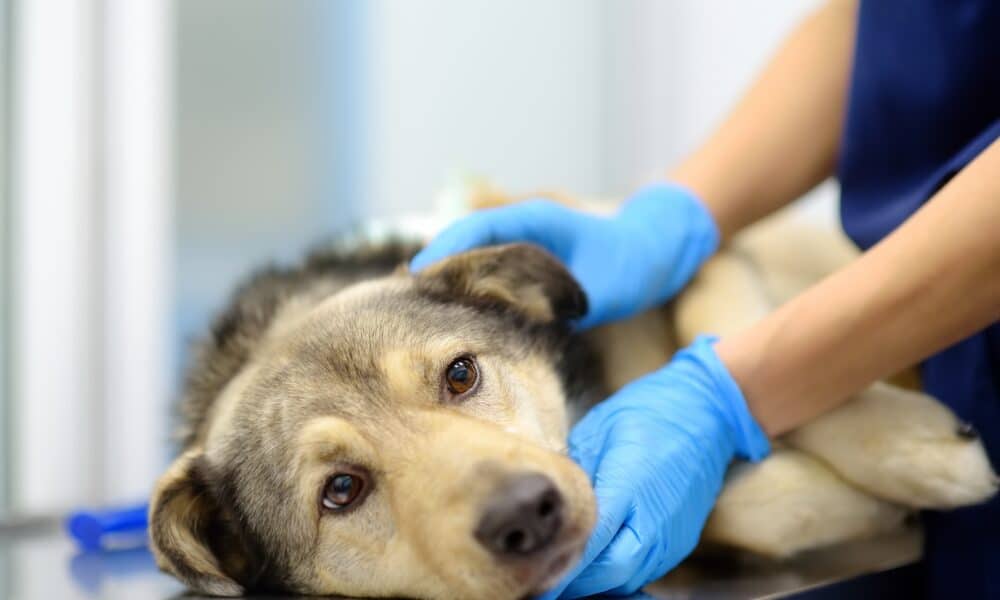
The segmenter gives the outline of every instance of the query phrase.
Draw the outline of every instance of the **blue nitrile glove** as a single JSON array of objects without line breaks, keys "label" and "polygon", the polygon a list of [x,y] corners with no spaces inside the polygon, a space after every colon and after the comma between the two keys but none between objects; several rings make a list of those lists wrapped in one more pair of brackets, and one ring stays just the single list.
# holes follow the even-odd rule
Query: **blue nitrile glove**
[{"label": "blue nitrile glove", "polygon": [[702,337],[676,355],[666,367],[632,382],[590,411],[570,432],[570,454],[592,478],[599,512],[595,529],[579,564],[559,586],[544,596],[572,598],[602,593],[629,595],[674,567],[693,550],[722,485],[725,472],[734,455],[756,461],[769,454],[769,440],[751,416],[742,393],[713,349],[714,338]]},{"label": "blue nitrile glove", "polygon": [[411,260],[410,269],[417,271],[450,255],[481,246],[522,241],[535,243],[549,250],[567,266],[587,294],[589,311],[579,324],[583,329],[627,317],[667,301],[681,289],[719,245],[719,231],[707,208],[688,189],[672,184],[654,184],[641,189],[627,200],[617,215],[598,216],[571,209],[547,200],[531,200],[508,206],[476,212],[449,226]]}]

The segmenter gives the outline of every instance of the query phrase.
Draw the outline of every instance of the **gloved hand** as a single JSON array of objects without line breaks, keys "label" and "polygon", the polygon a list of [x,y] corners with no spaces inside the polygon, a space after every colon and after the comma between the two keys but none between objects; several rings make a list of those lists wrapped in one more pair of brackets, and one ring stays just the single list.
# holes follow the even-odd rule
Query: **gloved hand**
[{"label": "gloved hand", "polygon": [[724,474],[734,455],[757,461],[769,453],[768,439],[752,417],[739,388],[713,350],[713,338],[701,337],[661,369],[635,381],[592,409],[570,432],[570,454],[592,478],[598,505],[597,524],[580,562],[560,586],[546,594],[545,598],[574,598],[601,593],[629,595],[674,567],[692,551],[722,485]]},{"label": "gloved hand", "polygon": [[410,270],[417,271],[447,256],[481,246],[520,241],[536,243],[546,248],[566,265],[587,294],[589,311],[578,325],[585,328],[628,317],[666,301],[678,292],[719,245],[719,231],[706,207],[689,190],[673,184],[654,184],[641,189],[627,200],[618,214],[612,217],[597,216],[570,209],[547,200],[532,200],[508,206],[476,212],[454,223],[440,234],[410,262]]}]

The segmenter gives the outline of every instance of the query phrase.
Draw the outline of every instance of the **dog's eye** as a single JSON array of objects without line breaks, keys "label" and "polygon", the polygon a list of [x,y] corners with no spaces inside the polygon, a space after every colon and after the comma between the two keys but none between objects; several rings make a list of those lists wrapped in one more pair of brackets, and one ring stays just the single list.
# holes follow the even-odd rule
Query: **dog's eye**
[{"label": "dog's eye", "polygon": [[478,380],[478,370],[473,357],[463,356],[452,361],[448,366],[445,372],[445,382],[450,393],[457,396],[467,393],[475,387]]},{"label": "dog's eye", "polygon": [[331,510],[343,510],[355,502],[366,488],[366,481],[361,475],[349,473],[336,473],[326,481],[322,499],[322,503],[325,508]]}]

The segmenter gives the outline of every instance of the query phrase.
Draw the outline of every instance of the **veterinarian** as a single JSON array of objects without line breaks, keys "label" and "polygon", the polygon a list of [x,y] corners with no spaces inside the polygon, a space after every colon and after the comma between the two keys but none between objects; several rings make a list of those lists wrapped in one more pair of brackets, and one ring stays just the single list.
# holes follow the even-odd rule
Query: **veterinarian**
[{"label": "veterinarian", "polygon": [[[417,270],[445,256],[481,245],[525,240],[541,244],[563,260],[588,293],[591,309],[579,326],[592,327],[662,304],[676,294],[727,237],[797,198],[833,174],[840,180],[842,227],[865,254],[746,331],[719,341],[699,340],[658,371],[636,381],[594,408],[570,433],[570,453],[592,478],[599,507],[598,525],[578,567],[557,592],[573,598],[600,592],[629,593],[670,570],[693,549],[733,456],[757,461],[769,452],[769,440],[834,407],[870,383],[920,362],[924,387],[978,429],[995,466],[1000,466],[1000,35],[1000,2],[989,0],[913,0],[909,2],[831,0],[796,29],[720,129],[661,182],[638,190],[614,217],[589,216],[541,199],[473,214],[442,232],[410,265]],[[1000,499],[984,505],[945,513],[926,513],[926,590],[936,598],[1000,597]]]}]

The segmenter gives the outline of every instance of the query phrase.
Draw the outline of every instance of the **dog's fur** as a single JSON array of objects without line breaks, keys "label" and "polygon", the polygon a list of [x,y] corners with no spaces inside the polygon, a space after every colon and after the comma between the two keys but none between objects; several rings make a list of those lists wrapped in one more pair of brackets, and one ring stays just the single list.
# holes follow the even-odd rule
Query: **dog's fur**
[{"label": "dog's fur", "polygon": [[[568,324],[586,312],[586,297],[568,272],[541,248],[519,244],[476,250],[446,260],[415,276],[401,267],[417,248],[399,244],[316,253],[297,268],[265,270],[239,290],[195,355],[186,387],[184,451],[157,484],[150,515],[152,543],[159,565],[197,591],[232,596],[253,589],[359,596],[519,598],[552,586],[582,550],[594,521],[594,500],[588,479],[564,454],[571,409],[588,406],[626,382],[666,362],[675,348],[702,332],[728,333],[740,329],[853,255],[846,245],[807,234],[808,244],[786,254],[800,229],[783,224],[760,227],[710,262],[674,305],[580,336]],[[982,448],[942,405],[918,392],[877,384],[838,410],[793,433],[760,465],[735,465],[705,531],[705,540],[776,556],[898,527],[909,508],[957,506],[981,501],[994,493],[996,481]],[[484,508],[516,474],[544,473],[564,498],[563,526],[551,547],[526,559],[497,559],[472,534]],[[362,502],[338,513],[322,509],[320,493],[332,474],[345,471],[364,473],[370,482]],[[459,400],[442,385],[444,368],[461,355],[476,358],[480,376],[477,389]]]}]

